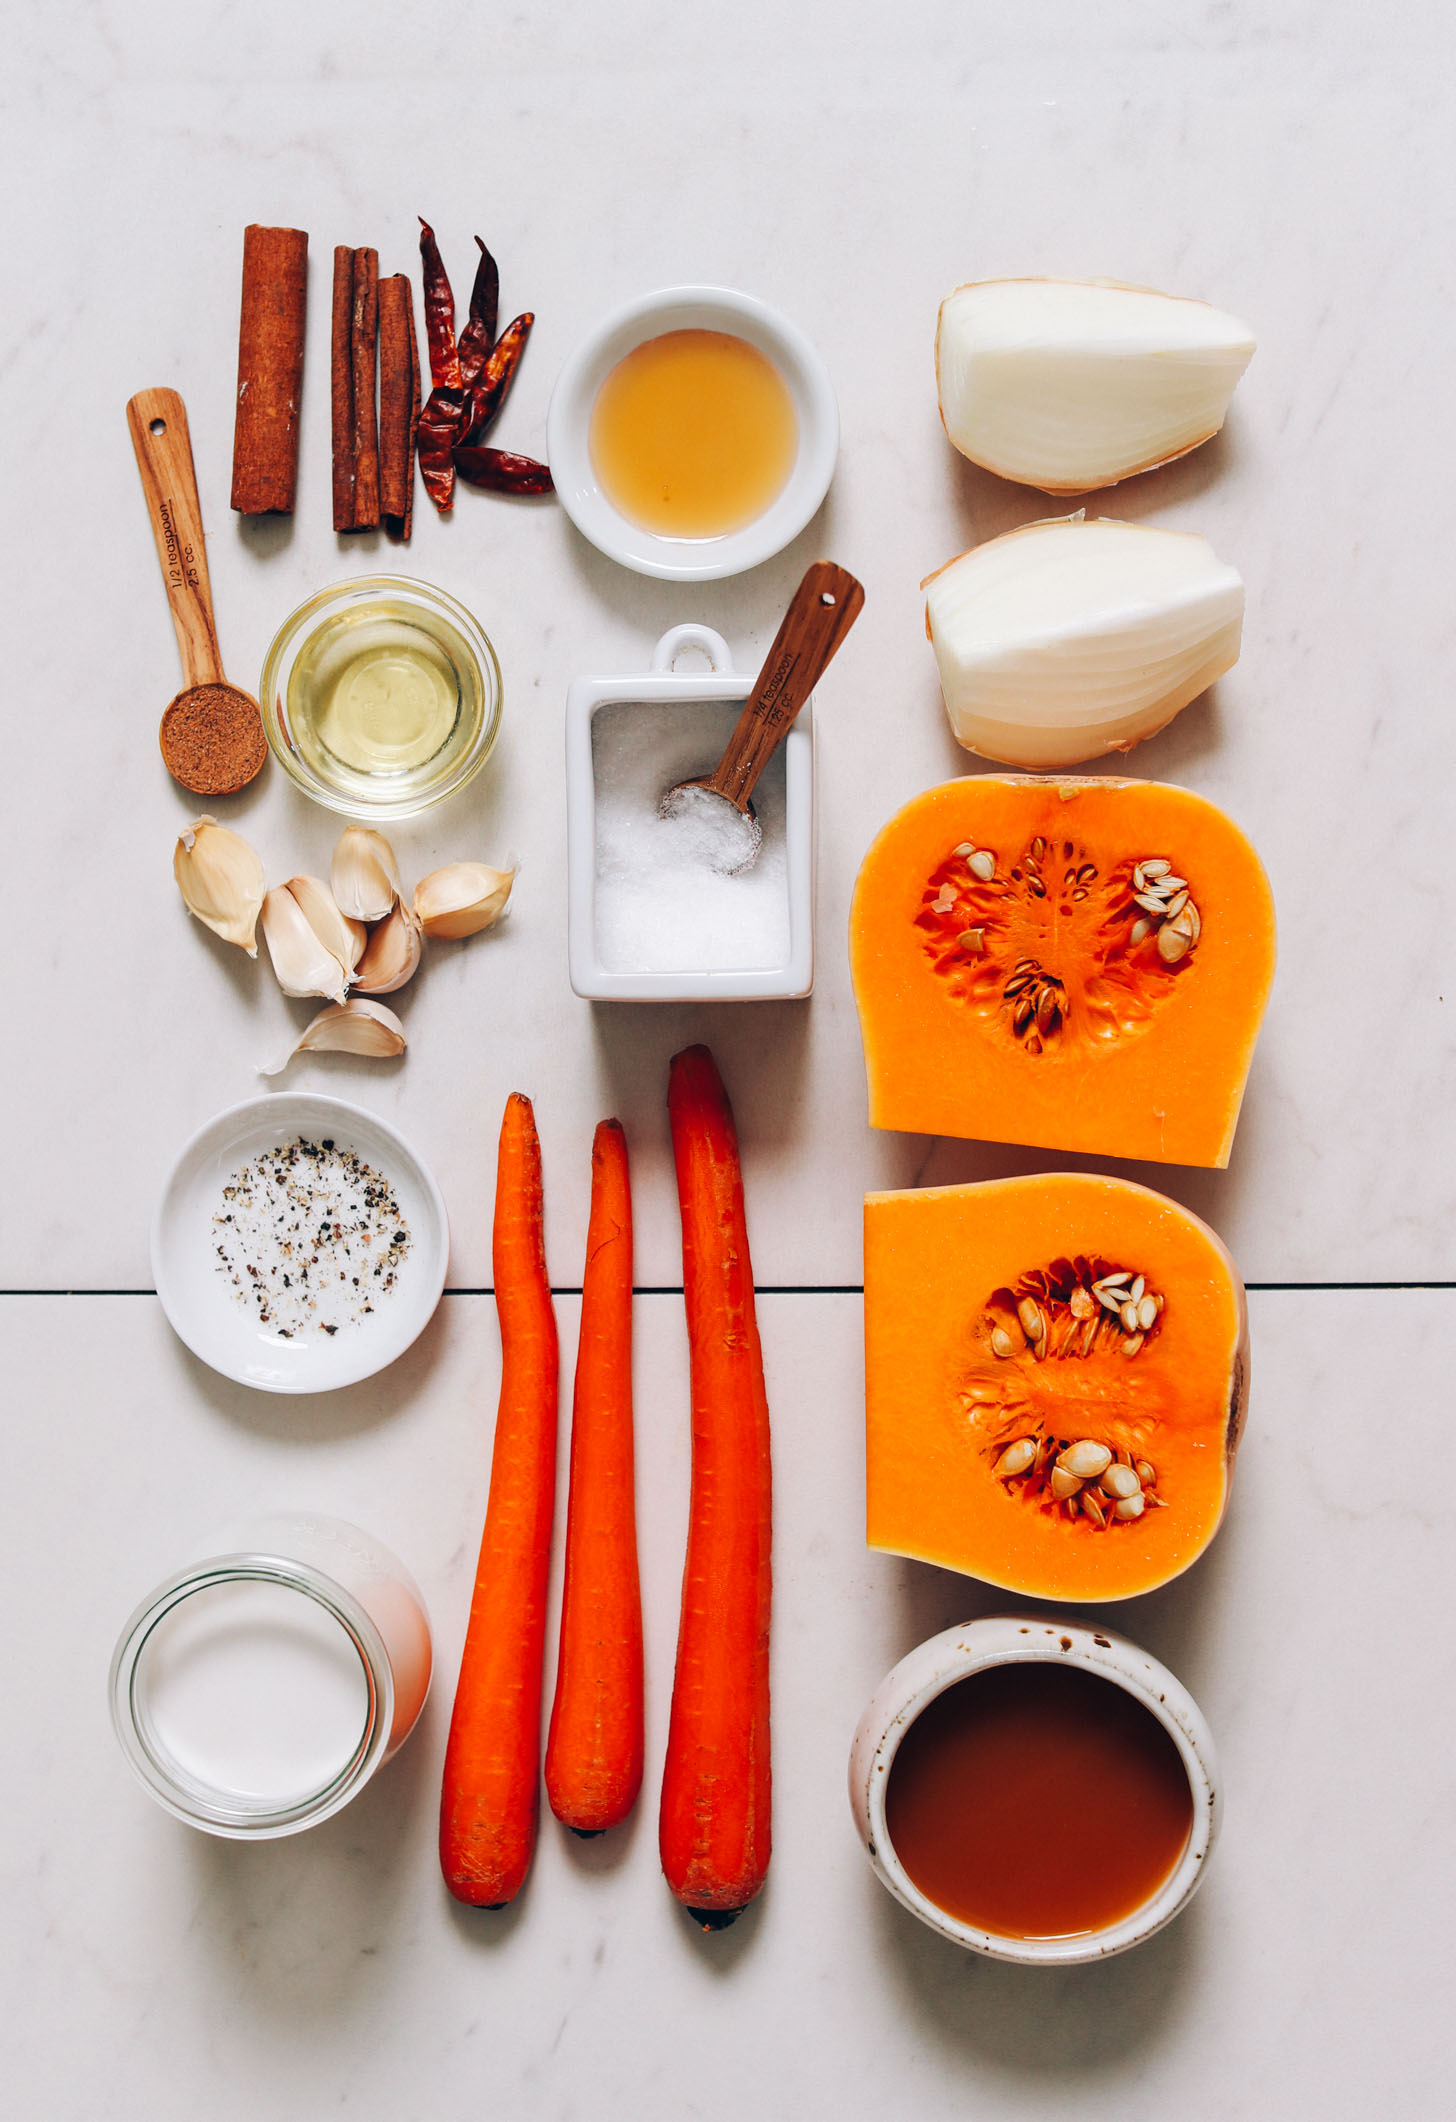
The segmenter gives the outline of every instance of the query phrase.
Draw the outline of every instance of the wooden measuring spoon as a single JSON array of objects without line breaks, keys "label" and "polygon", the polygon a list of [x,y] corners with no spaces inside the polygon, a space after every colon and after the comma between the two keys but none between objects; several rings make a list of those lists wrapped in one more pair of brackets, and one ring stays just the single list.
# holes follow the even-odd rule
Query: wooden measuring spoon
[{"label": "wooden measuring spoon", "polygon": [[268,754],[256,700],[224,679],[213,614],[201,516],[185,406],[178,392],[159,388],[140,391],[128,401],[127,416],[181,658],[184,687],[164,711],[158,735],[165,764],[175,779],[195,794],[210,796],[237,792],[257,775]]},{"label": "wooden measuring spoon", "polygon": [[827,560],[811,564],[796,591],[719,764],[710,775],[674,785],[661,800],[663,816],[682,811],[688,790],[702,790],[727,802],[748,821],[752,837],[743,859],[734,862],[727,873],[738,874],[752,866],[761,845],[761,835],[750,799],[753,788],[859,614],[865,598],[862,585],[848,571]]}]

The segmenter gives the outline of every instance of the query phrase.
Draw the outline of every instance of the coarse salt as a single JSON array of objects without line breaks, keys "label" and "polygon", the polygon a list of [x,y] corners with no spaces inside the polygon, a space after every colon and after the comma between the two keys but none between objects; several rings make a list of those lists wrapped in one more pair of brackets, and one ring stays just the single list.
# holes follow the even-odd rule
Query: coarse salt
[{"label": "coarse salt", "polygon": [[606,705],[593,717],[592,734],[596,803],[595,938],[598,957],[608,971],[770,970],[787,962],[790,946],[784,753],[772,757],[754,792],[754,807],[763,839],[756,861],[739,875],[728,872],[749,853],[751,830],[724,800],[705,794],[676,802],[671,817],[661,815],[662,798],[679,783],[709,773],[721,755],[742,711],[736,703],[676,701],[659,704],[623,702]]},{"label": "coarse salt", "polygon": [[293,1339],[312,1331],[332,1337],[340,1328],[359,1324],[394,1287],[412,1238],[391,1185],[352,1150],[339,1148],[332,1140],[298,1139],[261,1152],[233,1171],[223,1185],[221,1202],[212,1219],[215,1265],[240,1302],[283,1339]]}]

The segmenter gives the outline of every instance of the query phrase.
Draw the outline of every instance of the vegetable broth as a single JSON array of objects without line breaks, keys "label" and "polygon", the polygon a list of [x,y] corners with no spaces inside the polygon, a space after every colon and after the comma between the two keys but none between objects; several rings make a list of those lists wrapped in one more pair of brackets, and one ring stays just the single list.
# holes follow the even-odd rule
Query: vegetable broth
[{"label": "vegetable broth", "polygon": [[631,521],[660,535],[709,539],[741,528],[763,513],[785,486],[797,455],[798,433],[793,399],[776,366],[757,348],[730,333],[693,329],[668,332],[638,346],[617,363],[600,388],[592,412],[589,441],[593,466],[609,499]]},{"label": "vegetable broth", "polygon": [[921,1712],[900,1742],[889,1773],[886,1814],[891,1843],[911,1880],[935,1905],[967,1924],[1008,1938],[1078,1937],[1114,1925],[1145,1904],[1171,1874],[1186,1847],[1193,1820],[1192,1792],[1177,1746],[1163,1725],[1126,1689],[1080,1667],[1037,1659],[992,1667],[948,1688]]}]

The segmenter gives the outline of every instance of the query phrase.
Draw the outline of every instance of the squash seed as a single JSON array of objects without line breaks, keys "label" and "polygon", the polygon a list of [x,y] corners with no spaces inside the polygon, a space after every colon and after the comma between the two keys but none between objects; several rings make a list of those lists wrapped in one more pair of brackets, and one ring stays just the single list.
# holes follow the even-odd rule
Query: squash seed
[{"label": "squash seed", "polygon": [[1145,1332],[1151,1328],[1156,1321],[1159,1308],[1156,1299],[1149,1295],[1144,1295],[1137,1306],[1137,1326],[1139,1330]]},{"label": "squash seed", "polygon": [[1123,1326],[1129,1334],[1137,1333],[1138,1327],[1138,1306],[1130,1299],[1121,1306],[1119,1314]]},{"label": "squash seed", "polygon": [[984,929],[977,928],[964,931],[958,935],[957,942],[960,947],[974,954],[981,954],[984,950]]},{"label": "squash seed", "polygon": [[1141,1459],[1134,1462],[1134,1468],[1142,1485],[1146,1489],[1154,1487],[1156,1483],[1156,1473],[1151,1463]]},{"label": "squash seed", "polygon": [[1145,917],[1140,917],[1134,922],[1130,936],[1130,941],[1132,945],[1138,944],[1151,932],[1152,926],[1151,920]]},{"label": "squash seed", "polygon": [[1167,875],[1171,870],[1171,862],[1164,857],[1143,858],[1140,867],[1144,878],[1152,879]]},{"label": "squash seed", "polygon": [[1145,1500],[1141,1492],[1119,1499],[1114,1506],[1115,1515],[1119,1519],[1125,1521],[1133,1520],[1141,1516],[1145,1507]]},{"label": "squash seed", "polygon": [[1079,1284],[1071,1293],[1069,1300],[1069,1309],[1074,1319],[1082,1320],[1095,1315],[1096,1305],[1089,1290]]},{"label": "squash seed", "polygon": [[1057,1500],[1065,1502],[1076,1495],[1083,1485],[1081,1479],[1063,1467],[1060,1462],[1052,1469],[1049,1486],[1052,1494]]},{"label": "squash seed", "polygon": [[993,1470],[997,1477],[1004,1480],[1022,1475],[1030,1469],[1037,1456],[1037,1441],[1033,1438],[1027,1437],[1015,1441],[1002,1452]]},{"label": "squash seed", "polygon": [[970,842],[965,842],[960,844],[953,850],[958,857],[968,857],[975,852],[974,843]]},{"label": "squash seed", "polygon": [[1108,1447],[1089,1439],[1082,1439],[1068,1446],[1058,1457],[1057,1466],[1068,1474],[1082,1480],[1099,1478],[1112,1461],[1112,1450]]},{"label": "squash seed", "polygon": [[1047,1330],[1047,1320],[1034,1299],[1028,1297],[1022,1299],[1018,1306],[1018,1318],[1029,1342],[1036,1342],[1044,1338]]},{"label": "squash seed", "polygon": [[1091,1487],[1084,1487],[1079,1493],[1078,1499],[1081,1510],[1100,1527],[1104,1527],[1107,1521],[1104,1507]]},{"label": "squash seed", "polygon": [[1134,1357],[1139,1351],[1144,1343],[1145,1336],[1140,1332],[1134,1332],[1125,1337],[1120,1344],[1120,1349],[1123,1356],[1129,1358]]},{"label": "squash seed", "polygon": [[995,856],[990,850],[978,849],[969,857],[969,866],[972,872],[980,881],[989,882],[993,879],[995,872]]},{"label": "squash seed", "polygon": [[1102,1474],[1100,1485],[1104,1493],[1115,1501],[1141,1493],[1141,1485],[1138,1475],[1132,1467],[1115,1463]]},{"label": "squash seed", "polygon": [[991,1345],[994,1355],[1004,1360],[1016,1354],[1016,1346],[1010,1335],[1004,1328],[997,1326],[992,1331],[990,1338]]},{"label": "squash seed", "polygon": [[1192,938],[1170,926],[1164,926],[1158,931],[1157,944],[1159,955],[1166,963],[1175,964],[1183,958],[1191,947]]}]

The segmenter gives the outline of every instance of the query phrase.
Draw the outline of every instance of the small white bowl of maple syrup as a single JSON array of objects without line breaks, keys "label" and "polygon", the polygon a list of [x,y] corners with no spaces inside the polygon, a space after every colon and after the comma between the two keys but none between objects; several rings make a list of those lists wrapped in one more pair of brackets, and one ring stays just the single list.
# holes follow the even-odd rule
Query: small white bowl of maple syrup
[{"label": "small white bowl of maple syrup", "polygon": [[600,551],[637,572],[666,579],[706,582],[740,573],[770,558],[800,533],[821,505],[833,475],[839,439],[838,405],[828,371],[812,344],[789,320],[750,294],[709,286],[680,286],[646,295],[607,316],[570,356],[558,377],[547,416],[548,455],[559,499],[576,527]]},{"label": "small white bowl of maple syrup", "polygon": [[1020,1964],[1062,1966],[1110,1957],[1148,1939],[1181,1911],[1202,1881],[1219,1826],[1220,1782],[1211,1733],[1195,1702],[1170,1670],[1111,1629],[1025,1613],[981,1619],[920,1644],[887,1676],[863,1714],[852,1746],[849,1776],[851,1808],[876,1872],[889,1891],[926,1925],[968,1950]]}]

